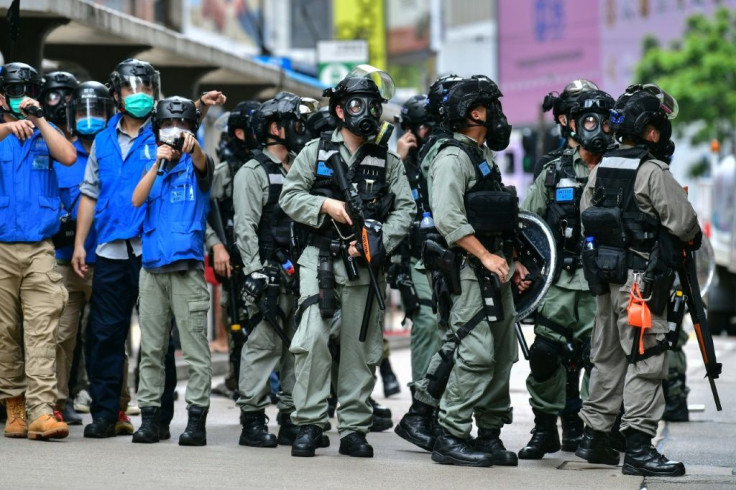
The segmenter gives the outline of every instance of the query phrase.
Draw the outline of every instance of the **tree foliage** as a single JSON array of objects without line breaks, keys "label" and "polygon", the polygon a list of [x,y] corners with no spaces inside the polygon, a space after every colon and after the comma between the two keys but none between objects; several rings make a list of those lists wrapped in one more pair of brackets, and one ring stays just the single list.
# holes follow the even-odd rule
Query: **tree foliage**
[{"label": "tree foliage", "polygon": [[700,14],[689,17],[684,37],[667,47],[661,47],[656,39],[649,37],[643,42],[644,54],[636,68],[636,79],[642,83],[655,83],[677,99],[680,109],[675,128],[699,121],[699,129],[691,139],[693,143],[704,143],[714,138],[732,143],[732,150],[736,150],[736,13],[721,7],[711,19]]}]

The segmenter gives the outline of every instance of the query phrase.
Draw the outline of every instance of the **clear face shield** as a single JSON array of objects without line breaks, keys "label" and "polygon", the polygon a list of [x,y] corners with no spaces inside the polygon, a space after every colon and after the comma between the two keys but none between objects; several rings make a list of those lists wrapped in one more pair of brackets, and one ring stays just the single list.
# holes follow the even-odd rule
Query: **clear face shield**
[{"label": "clear face shield", "polygon": [[110,99],[94,97],[84,97],[72,100],[67,107],[67,118],[70,131],[74,131],[82,136],[93,136],[103,129],[109,119],[115,112],[115,103]]},{"label": "clear face shield", "polygon": [[395,93],[395,85],[393,80],[389,74],[377,68],[367,64],[361,64],[352,69],[346,78],[356,77],[363,78],[368,78],[374,82],[377,87],[382,98],[387,101],[393,98]]},{"label": "clear face shield", "polygon": [[127,95],[142,94],[151,95],[156,101],[159,97],[160,87],[160,78],[158,72],[157,72],[152,76],[141,77],[136,75],[129,75],[121,77],[121,86],[131,90]]}]

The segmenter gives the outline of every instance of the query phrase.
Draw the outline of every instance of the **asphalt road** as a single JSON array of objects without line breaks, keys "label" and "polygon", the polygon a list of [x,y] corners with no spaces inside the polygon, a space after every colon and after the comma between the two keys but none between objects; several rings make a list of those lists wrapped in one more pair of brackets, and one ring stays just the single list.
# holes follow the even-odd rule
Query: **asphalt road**
[{"label": "asphalt road", "polygon": [[[325,489],[366,487],[413,489],[453,488],[554,489],[701,489],[736,488],[736,476],[731,475],[736,459],[736,375],[732,366],[736,365],[736,339],[718,338],[716,346],[720,361],[724,363],[724,374],[718,383],[724,410],[716,413],[703,372],[694,338],[688,344],[690,405],[704,405],[704,411],[691,412],[691,423],[660,425],[659,446],[668,457],[686,462],[688,475],[675,479],[646,479],[622,475],[619,467],[590,465],[569,453],[559,452],[538,461],[521,461],[519,467],[465,468],[443,466],[432,462],[429,454],[402,440],[391,431],[371,434],[367,437],[376,450],[374,459],[349,458],[338,454],[339,438],[334,428],[328,433],[332,446],[319,450],[316,458],[292,458],[289,447],[258,449],[238,446],[238,413],[232,401],[221,397],[213,397],[208,422],[208,446],[201,448],[179,447],[176,440],[187,424],[183,397],[185,382],[180,383],[175,419],[172,424],[172,440],[152,445],[131,444],[129,437],[91,441],[82,437],[82,427],[71,427],[70,437],[62,441],[44,442],[0,438],[0,480],[3,488],[155,488],[220,487]],[[512,402],[514,406],[514,423],[503,428],[502,437],[508,449],[518,451],[529,439],[533,415],[529,407],[525,383],[528,367],[522,359],[512,371]],[[388,400],[383,397],[380,380],[374,394],[376,400],[390,407],[396,423],[411,404],[408,388]],[[410,376],[409,349],[395,348],[390,359],[401,382],[406,383]],[[275,406],[268,409],[271,430],[276,433]],[[139,417],[132,417],[136,427],[140,422]],[[525,327],[527,336],[531,337],[530,327]]]}]

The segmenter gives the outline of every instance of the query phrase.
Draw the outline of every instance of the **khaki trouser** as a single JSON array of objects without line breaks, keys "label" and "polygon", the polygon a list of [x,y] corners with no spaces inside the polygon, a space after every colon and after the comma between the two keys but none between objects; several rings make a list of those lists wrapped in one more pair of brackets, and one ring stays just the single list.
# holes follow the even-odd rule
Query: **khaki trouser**
[{"label": "khaki trouser", "polygon": [[[273,328],[266,320],[262,321],[252,329],[241,352],[239,383],[239,391],[241,395],[237,403],[243,412],[254,412],[264,410],[270,403],[269,394],[270,390],[269,379],[273,370],[278,368],[281,388],[278,394],[278,408],[280,412],[291,413],[294,406],[292,393],[295,381],[294,374],[294,356]],[[285,315],[283,325],[280,320],[279,325],[289,338],[294,336],[294,321],[295,299],[292,294],[282,287],[278,305]],[[249,306],[249,314],[251,318],[258,313],[257,307]]]},{"label": "khaki trouser", "polygon": [[78,332],[85,307],[91,296],[91,288],[94,266],[90,265],[85,278],[79,277],[70,265],[57,264],[57,268],[62,277],[63,283],[68,292],[69,298],[66,306],[59,321],[56,349],[57,400],[56,405],[57,409],[61,410],[69,397],[69,380]]},{"label": "khaki trouser", "polygon": [[[463,439],[469,439],[472,426],[473,415],[479,429],[497,429],[513,421],[509,387],[511,367],[518,359],[518,348],[514,328],[515,310],[509,281],[501,286],[501,296],[505,319],[495,322],[481,321],[459,344],[454,356],[455,362],[449,377],[446,390],[440,401],[439,423],[454,436]],[[450,328],[455,332],[473,318],[484,305],[479,285],[474,273],[467,267],[461,273],[462,294],[454,297],[450,317]]]},{"label": "khaki trouser", "polygon": [[30,420],[45,414],[52,414],[57,395],[56,364],[56,338],[59,320],[68,297],[57,268],[51,239],[34,243],[0,243],[0,400],[25,394]]},{"label": "khaki trouser", "polygon": [[[629,270],[629,277],[625,286],[610,284],[611,292],[597,297],[597,311],[591,346],[591,361],[594,365],[590,378],[588,399],[584,401],[580,415],[586,425],[596,430],[609,431],[613,426],[623,400],[624,408],[621,429],[631,428],[654,436],[665,407],[661,381],[667,376],[667,364],[664,352],[632,364],[625,357],[631,353],[636,329],[629,325],[627,311],[630,290],[633,282],[633,273]],[[668,329],[665,316],[651,314],[652,327],[644,336],[644,348],[650,348],[663,340]]]},{"label": "khaki trouser", "polygon": [[141,334],[141,347],[140,380],[137,398],[140,407],[160,407],[164,386],[164,360],[167,352],[172,325],[172,315],[177,325],[184,358],[188,365],[189,375],[185,397],[187,404],[208,408],[210,403],[211,381],[211,361],[207,331],[207,316],[210,301],[209,292],[206,285],[203,271],[197,270],[153,274],[142,268],[140,275],[139,287],[140,293],[139,310]]},{"label": "khaki trouser", "polygon": [[[437,321],[437,315],[432,311],[432,307],[422,303],[412,319],[410,340],[412,375],[412,383],[416,384],[424,378],[431,359],[440,348],[442,333],[439,329]],[[411,277],[419,300],[425,302],[432,302],[432,293],[427,274],[423,269],[420,271],[414,268],[418,260],[412,257],[410,264]]]},{"label": "khaki trouser", "polygon": [[[338,410],[338,430],[341,438],[355,432],[368,433],[372,424],[372,409],[367,400],[371,394],[375,383],[374,372],[382,356],[382,315],[376,303],[371,311],[370,323],[365,343],[358,340],[369,285],[347,285],[336,283],[335,296],[341,307],[342,321],[339,330],[339,343],[340,355],[337,384]],[[291,351],[295,357],[296,382],[293,392],[295,408],[291,418],[296,425],[314,424],[324,427],[328,421],[327,410],[327,400],[330,394],[330,383],[332,360],[328,345],[333,318],[322,319],[317,304],[313,304],[304,311],[291,344]],[[316,263],[300,261],[300,304],[307,298],[318,294],[319,288],[317,278]],[[379,286],[385,291],[385,279],[379,275]],[[362,277],[367,277],[368,273],[364,268],[360,273]],[[309,246],[304,253],[315,254]]]}]

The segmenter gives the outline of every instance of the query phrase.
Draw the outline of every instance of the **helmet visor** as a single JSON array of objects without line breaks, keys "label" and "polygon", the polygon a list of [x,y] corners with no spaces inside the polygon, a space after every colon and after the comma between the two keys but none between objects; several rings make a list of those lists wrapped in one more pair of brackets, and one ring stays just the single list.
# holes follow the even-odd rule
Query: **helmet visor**
[{"label": "helmet visor", "polygon": [[74,99],[73,103],[68,106],[71,113],[69,119],[80,120],[90,118],[103,118],[107,120],[113,115],[115,108],[115,104],[111,99],[101,98],[91,98],[88,97],[80,99]]},{"label": "helmet visor", "polygon": [[599,90],[599,87],[594,83],[588,80],[584,79],[578,79],[574,80],[565,86],[563,92],[570,95],[574,95],[586,91]]},{"label": "helmet visor", "polygon": [[134,75],[122,76],[122,86],[127,87],[131,90],[133,94],[140,93],[145,93],[151,95],[156,99],[158,97],[158,93],[160,86],[160,82],[158,72],[157,72],[152,76],[142,77]]},{"label": "helmet visor", "polygon": [[660,108],[668,119],[675,119],[679,113],[679,106],[676,99],[656,85],[654,84],[647,84],[642,86],[642,89],[656,96],[660,102]]},{"label": "helmet visor", "polygon": [[367,64],[361,64],[352,69],[346,78],[357,77],[369,78],[374,82],[378,89],[381,96],[384,100],[389,100],[393,98],[395,91],[395,85],[393,80],[389,74],[379,69]]},{"label": "helmet visor", "polygon": [[301,97],[299,103],[299,114],[307,116],[313,113],[318,111],[320,107],[320,103],[315,99],[306,97]]}]

